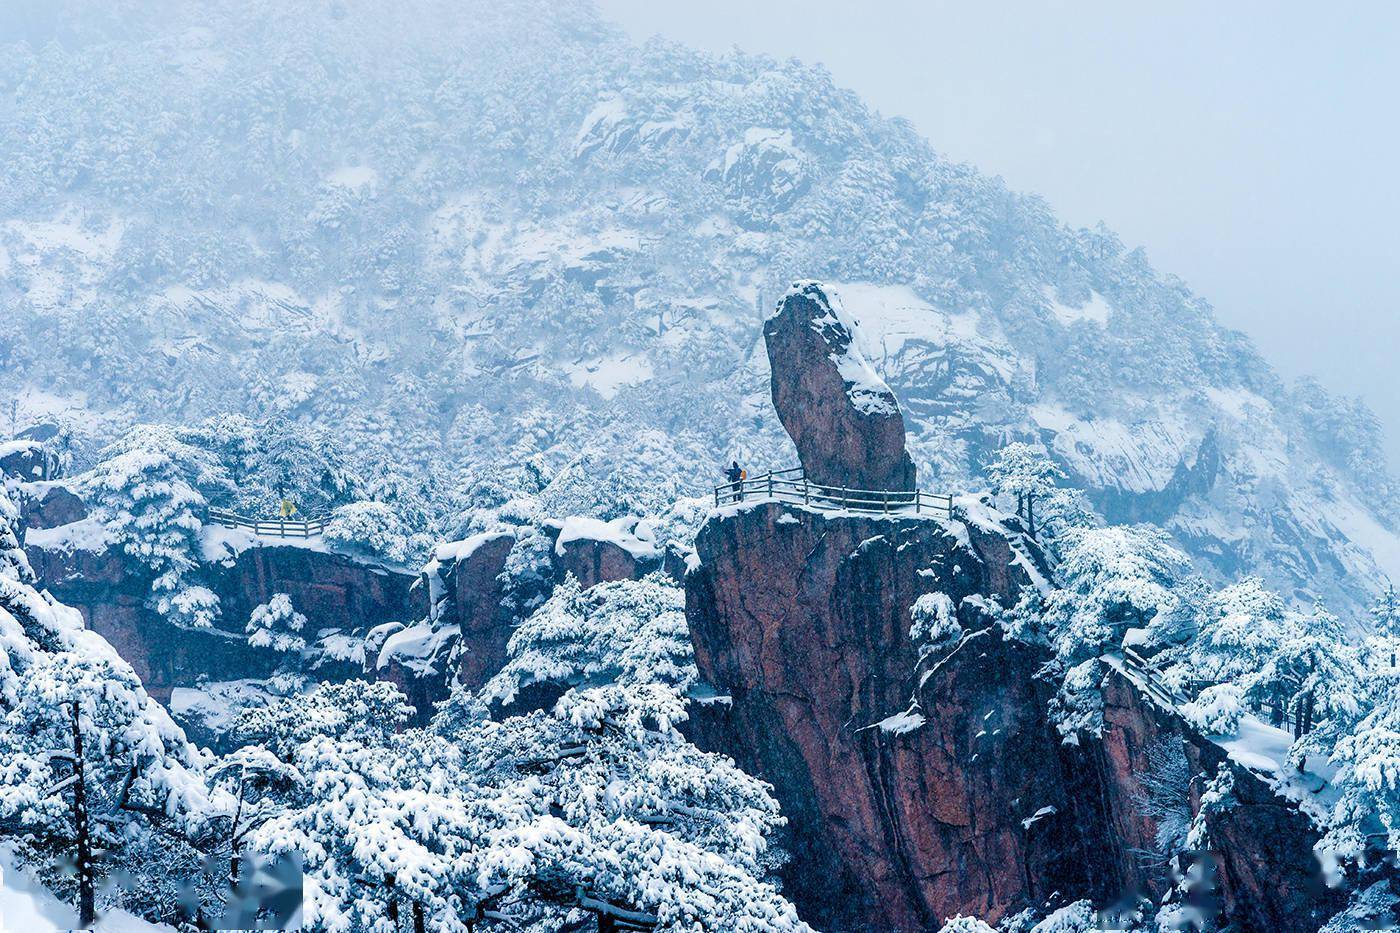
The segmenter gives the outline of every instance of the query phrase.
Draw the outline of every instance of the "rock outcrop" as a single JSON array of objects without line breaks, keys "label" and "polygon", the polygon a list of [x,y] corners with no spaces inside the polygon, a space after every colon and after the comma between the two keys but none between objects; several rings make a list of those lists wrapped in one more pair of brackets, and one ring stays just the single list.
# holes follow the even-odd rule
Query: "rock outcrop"
[{"label": "rock outcrop", "polygon": [[109,640],[141,677],[150,694],[168,702],[173,690],[204,678],[215,681],[268,677],[283,660],[276,652],[249,646],[243,629],[253,610],[281,592],[289,595],[295,610],[307,617],[307,641],[324,646],[315,674],[337,681],[359,674],[363,664],[357,646],[367,626],[390,620],[407,621],[421,616],[427,611],[413,589],[416,577],[313,548],[289,546],[208,547],[207,584],[220,598],[221,618],[217,628],[194,630],[169,625],[149,607],[150,574],[107,541],[99,522],[89,519],[25,533],[25,548],[41,584],[62,602],[80,610],[89,626]]},{"label": "rock outcrop", "polygon": [[[1045,649],[1006,638],[987,612],[994,600],[1008,606],[1035,576],[1034,546],[965,499],[968,521],[825,514],[769,501],[715,513],[697,535],[697,560],[686,580],[687,608],[700,674],[720,699],[700,705],[691,730],[696,742],[734,756],[741,766],[772,784],[792,828],[784,888],[810,923],[827,931],[929,931],[959,912],[995,921],[1058,896],[1108,906],[1137,891],[1158,898],[1171,884],[1167,860],[1149,855],[1159,849],[1157,811],[1146,806],[1141,775],[1161,769],[1160,754],[1182,759],[1180,805],[1185,808],[1217,770],[1232,769],[1239,805],[1204,817],[1220,849],[1218,874],[1226,917],[1244,929],[1313,931],[1337,904],[1315,880],[1308,820],[1169,710],[1146,699],[1126,674],[1108,670],[1104,738],[1066,745],[1048,715],[1054,684],[1040,673],[1050,658]],[[911,633],[910,606],[928,593],[956,616],[964,632],[960,641],[923,654]]]},{"label": "rock outcrop", "polygon": [[[469,689],[476,690],[500,669],[506,659],[506,648],[513,630],[514,618],[503,602],[505,591],[501,575],[516,541],[516,536],[508,532],[481,533],[465,540],[439,546],[423,573],[431,604],[429,624],[449,630],[454,634],[457,662],[456,679]],[[442,686],[445,693],[449,677],[443,677]]]},{"label": "rock outcrop", "polygon": [[637,519],[621,519],[608,522],[590,518],[572,517],[561,522],[549,524],[545,527],[556,535],[552,558],[556,583],[571,573],[585,590],[604,582],[640,578],[663,567],[663,555],[651,542],[640,539],[633,533]]},{"label": "rock outcrop", "polygon": [[799,282],[784,296],[775,315],[765,321],[764,336],[770,363],[772,399],[781,421],[795,443],[801,463],[810,482],[829,486],[876,490],[914,490],[915,468],[905,446],[905,425],[899,405],[886,383],[875,373],[855,343],[855,325],[842,311],[839,300],[816,282]]},{"label": "rock outcrop", "polygon": [[64,483],[59,481],[21,483],[18,487],[18,498],[21,514],[21,523],[26,529],[37,530],[55,528],[81,521],[89,515],[86,503]]}]

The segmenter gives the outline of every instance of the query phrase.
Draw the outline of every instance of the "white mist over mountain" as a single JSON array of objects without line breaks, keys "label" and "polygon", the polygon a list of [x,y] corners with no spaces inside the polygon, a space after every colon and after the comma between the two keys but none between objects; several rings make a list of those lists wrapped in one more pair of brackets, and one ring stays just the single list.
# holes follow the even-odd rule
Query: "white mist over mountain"
[{"label": "white mist over mountain", "polygon": [[1400,35],[1400,8],[1380,3],[1350,5],[1343,13],[1298,3],[1127,5],[1107,2],[986,4],[897,2],[854,5],[830,0],[724,0],[698,5],[601,0],[600,9],[640,40],[654,34],[717,52],[732,47],[827,65],[838,84],[852,88],[887,116],[906,117],[942,153],[1003,177],[1011,188],[1043,195],[1068,223],[1089,227],[1102,219],[1131,246],[1143,245],[1157,267],[1180,276],[1215,307],[1223,324],[1243,329],[1287,376],[1314,375],[1335,392],[1363,396],[1384,422],[1391,466],[1400,465],[1400,385],[1393,359],[1400,342],[1400,278],[1392,272],[1400,250],[1400,179],[1390,165],[1400,144],[1400,124],[1386,117],[1400,72],[1393,50]]}]

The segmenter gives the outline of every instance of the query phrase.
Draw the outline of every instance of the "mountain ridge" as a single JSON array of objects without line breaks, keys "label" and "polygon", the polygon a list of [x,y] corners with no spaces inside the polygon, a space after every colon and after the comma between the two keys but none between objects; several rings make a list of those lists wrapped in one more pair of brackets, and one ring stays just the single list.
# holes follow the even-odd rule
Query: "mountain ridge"
[{"label": "mountain ridge", "polygon": [[[821,68],[737,53],[713,57],[658,40],[635,46],[593,11],[532,2],[458,5],[421,0],[392,20],[367,1],[296,7],[215,2],[87,17],[98,5],[68,0],[53,18],[12,21],[0,76],[0,153],[14,169],[0,186],[1,381],[36,416],[82,398],[73,419],[91,452],[107,434],[135,420],[191,421],[232,410],[294,424],[333,425],[359,462],[397,462],[434,488],[439,521],[448,524],[472,485],[507,463],[534,462],[548,478],[582,462],[643,473],[663,487],[699,492],[733,455],[755,464],[790,460],[792,448],[769,410],[754,353],[766,308],[795,278],[845,282],[851,312],[884,322],[875,364],[911,415],[911,451],[929,486],[975,487],[984,457],[1007,439],[1041,440],[1110,520],[1150,520],[1168,527],[1204,570],[1222,577],[1252,572],[1299,601],[1321,598],[1354,615],[1400,566],[1394,482],[1385,472],[1374,416],[1310,383],[1286,387],[1242,335],[1218,326],[1208,304],[1105,229],[1069,230],[1041,201],[941,157],[903,121],[877,116]],[[83,35],[60,32],[60,22],[83,22]]]}]

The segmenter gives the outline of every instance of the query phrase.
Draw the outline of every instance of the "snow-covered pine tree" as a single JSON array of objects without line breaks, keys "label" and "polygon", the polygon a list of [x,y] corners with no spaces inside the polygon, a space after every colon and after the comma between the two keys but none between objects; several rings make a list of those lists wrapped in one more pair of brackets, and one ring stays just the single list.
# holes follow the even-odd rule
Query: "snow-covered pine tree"
[{"label": "snow-covered pine tree", "polygon": [[325,528],[324,537],[327,542],[344,551],[401,566],[421,563],[432,544],[432,537],[422,532],[415,532],[404,522],[392,506],[378,501],[360,501],[342,505],[334,509]]},{"label": "snow-covered pine tree", "polygon": [[506,665],[482,689],[481,698],[488,703],[510,704],[522,688],[538,682],[551,682],[561,687],[619,684],[661,683],[683,694],[696,680],[692,643],[684,614],[684,594],[670,579],[658,572],[639,580],[613,581],[584,590],[571,575],[555,589],[549,600],[518,627],[510,640]]},{"label": "snow-covered pine tree", "polygon": [[200,536],[207,500],[201,489],[228,489],[228,478],[217,461],[207,450],[183,440],[173,429],[157,425],[139,425],[106,450],[102,459],[82,480],[90,493],[97,513],[123,551],[152,572],[152,600],[157,611],[178,626],[210,627],[218,616],[218,596],[199,582]]},{"label": "snow-covered pine tree", "polygon": [[[458,690],[428,729],[393,730],[409,709],[388,684],[327,686],[243,715],[242,732],[267,741],[266,753],[278,759],[276,787],[259,797],[259,811],[273,814],[248,832],[242,845],[273,854],[298,853],[306,860],[308,923],[313,930],[377,929],[409,916],[421,930],[458,932],[486,919],[522,929],[552,930],[592,913],[605,925],[618,918],[671,930],[702,928],[800,932],[806,928],[765,877],[778,861],[768,839],[782,821],[766,786],[744,774],[724,757],[701,752],[676,733],[687,703],[669,686],[649,683],[570,690],[554,709],[492,722],[479,700]],[[257,772],[267,772],[264,753],[246,750]],[[242,780],[248,760],[233,765]]]},{"label": "snow-covered pine tree", "polygon": [[[86,923],[97,909],[97,880],[113,864],[137,872],[159,872],[161,866],[123,860],[123,853],[146,849],[154,831],[169,836],[189,854],[194,851],[188,840],[220,814],[224,801],[210,792],[203,778],[204,760],[165,711],[146,694],[130,666],[98,634],[86,629],[80,614],[39,593],[19,578],[0,573],[0,762],[0,827],[21,845],[20,855],[37,863],[60,892],[72,895]],[[128,906],[174,921],[174,899],[163,903],[137,902]],[[72,879],[51,874],[50,867],[66,857],[77,869]],[[99,852],[111,853],[110,861],[99,862]],[[9,522],[0,516],[0,537]]]},{"label": "snow-covered pine tree", "polygon": [[20,513],[3,480],[0,480],[0,586],[4,585],[3,581],[7,580],[19,583],[28,583],[33,581],[33,572],[19,540]]},{"label": "snow-covered pine tree", "polygon": [[252,458],[253,475],[258,486],[277,497],[265,504],[269,508],[275,505],[277,498],[287,497],[293,500],[303,515],[314,515],[323,513],[353,500],[362,482],[347,463],[341,446],[330,433],[312,424],[274,420],[263,425],[260,431],[259,444]]},{"label": "snow-covered pine tree", "polygon": [[1393,584],[1387,581],[1386,585],[1370,611],[1372,617],[1374,629],[1377,634],[1389,636],[1400,636],[1400,593]]},{"label": "snow-covered pine tree", "polygon": [[301,652],[306,644],[302,631],[306,624],[306,617],[294,609],[290,596],[284,593],[276,593],[266,604],[255,607],[245,628],[248,635],[249,644],[258,647],[267,647],[280,652]]},{"label": "snow-covered pine tree", "polygon": [[1175,589],[1191,569],[1188,559],[1162,530],[1146,525],[1075,529],[1067,535],[1063,558],[1056,571],[1058,587],[1045,598],[1044,624],[1058,658],[1071,665],[1120,646],[1128,628],[1146,628],[1159,614],[1176,606]]},{"label": "snow-covered pine tree", "polygon": [[1026,519],[1029,534],[1036,534],[1036,502],[1049,496],[1056,488],[1056,481],[1065,478],[1063,471],[1053,462],[1042,448],[1021,442],[1016,442],[1002,446],[984,470],[995,494],[1015,499],[1017,513]]}]

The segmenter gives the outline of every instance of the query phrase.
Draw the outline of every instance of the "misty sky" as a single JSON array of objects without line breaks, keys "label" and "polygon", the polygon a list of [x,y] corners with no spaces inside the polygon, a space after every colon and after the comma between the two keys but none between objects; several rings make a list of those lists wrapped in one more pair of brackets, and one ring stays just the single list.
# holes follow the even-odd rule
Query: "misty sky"
[{"label": "misty sky", "polygon": [[906,117],[945,154],[1001,176],[1014,188],[1043,194],[1066,222],[1082,226],[1103,220],[1131,246],[1143,245],[1158,269],[1177,274],[1215,305],[1223,323],[1246,331],[1287,377],[1310,372],[1335,391],[1364,396],[1386,425],[1392,466],[1400,466],[1400,177],[1396,168],[1400,147],[1400,4],[1360,3],[1330,11],[1320,4],[1056,2],[972,3],[812,0],[717,0],[688,4],[634,0],[597,0],[603,12],[641,39],[657,34],[713,51],[732,47],[821,63],[881,113]]}]

